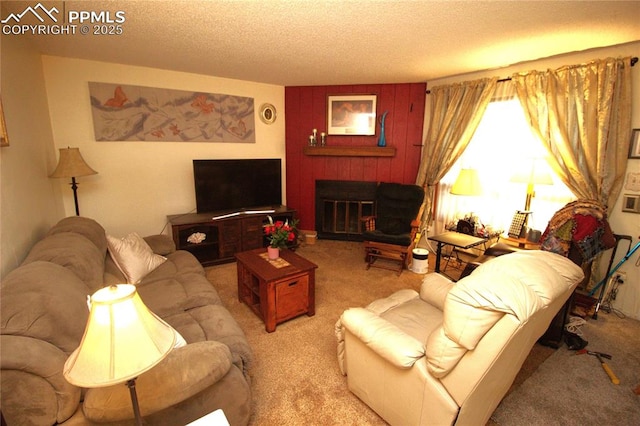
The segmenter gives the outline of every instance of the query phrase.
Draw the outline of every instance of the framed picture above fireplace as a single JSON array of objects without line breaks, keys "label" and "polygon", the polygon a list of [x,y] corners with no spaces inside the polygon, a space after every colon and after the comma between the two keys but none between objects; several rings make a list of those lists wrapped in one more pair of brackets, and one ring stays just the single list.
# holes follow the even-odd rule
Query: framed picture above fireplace
[{"label": "framed picture above fireplace", "polygon": [[328,95],[328,101],[327,126],[329,135],[375,135],[376,121],[376,107],[377,95]]}]

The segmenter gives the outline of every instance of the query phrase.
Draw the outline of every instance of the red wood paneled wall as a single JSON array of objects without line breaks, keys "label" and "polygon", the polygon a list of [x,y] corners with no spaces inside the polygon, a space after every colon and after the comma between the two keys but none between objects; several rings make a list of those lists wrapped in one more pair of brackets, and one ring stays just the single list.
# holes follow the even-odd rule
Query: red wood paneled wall
[{"label": "red wood paneled wall", "polygon": [[[297,210],[300,219],[299,228],[310,230],[315,229],[315,180],[325,180],[379,181],[403,183],[415,183],[420,160],[424,115],[426,83],[398,84],[285,87],[286,148],[286,181],[287,205]],[[315,127],[319,133],[327,131],[327,96],[343,94],[377,94],[377,116],[388,110],[385,126],[387,146],[396,147],[396,155],[392,157],[329,157],[304,155],[302,151],[308,144],[309,135]],[[327,136],[327,146],[376,146],[381,126],[377,123],[376,136]]]}]

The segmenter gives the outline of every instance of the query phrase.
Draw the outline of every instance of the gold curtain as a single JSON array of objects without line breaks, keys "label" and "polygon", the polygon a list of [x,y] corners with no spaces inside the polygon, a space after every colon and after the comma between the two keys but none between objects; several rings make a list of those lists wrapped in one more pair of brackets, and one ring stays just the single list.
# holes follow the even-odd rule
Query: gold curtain
[{"label": "gold curtain", "polygon": [[458,159],[469,143],[491,99],[496,87],[498,78],[494,77],[449,85],[437,86],[430,90],[430,123],[428,132],[424,142],[421,162],[415,184],[425,187],[425,206],[423,218],[422,229],[426,229],[430,220],[432,211],[436,185]]},{"label": "gold curtain", "polygon": [[578,198],[596,200],[609,208],[614,205],[623,184],[631,132],[631,58],[609,58],[573,66],[565,66],[555,70],[522,72],[512,76],[518,96],[533,131],[540,138],[550,154],[550,165],[562,180]]}]

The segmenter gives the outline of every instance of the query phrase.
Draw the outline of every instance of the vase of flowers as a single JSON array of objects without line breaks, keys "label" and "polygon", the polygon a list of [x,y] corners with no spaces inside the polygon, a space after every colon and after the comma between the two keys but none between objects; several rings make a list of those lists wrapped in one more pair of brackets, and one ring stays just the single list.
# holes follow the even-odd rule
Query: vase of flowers
[{"label": "vase of flowers", "polygon": [[287,245],[295,241],[296,237],[296,230],[297,220],[293,220],[290,224],[288,221],[274,221],[272,217],[268,216],[269,223],[264,226],[264,232],[269,241],[268,254],[269,259],[275,259],[279,258],[279,253],[280,249],[285,249]]}]

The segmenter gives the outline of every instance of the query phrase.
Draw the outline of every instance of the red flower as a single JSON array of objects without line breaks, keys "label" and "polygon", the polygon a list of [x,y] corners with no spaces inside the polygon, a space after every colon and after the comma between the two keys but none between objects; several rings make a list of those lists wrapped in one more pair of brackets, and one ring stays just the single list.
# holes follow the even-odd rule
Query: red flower
[{"label": "red flower", "polygon": [[268,216],[270,224],[264,225],[264,234],[268,237],[271,247],[278,248],[286,248],[288,243],[295,241],[296,237],[296,228],[297,220],[293,220],[291,224],[287,221],[277,221],[274,223],[272,217]]}]

